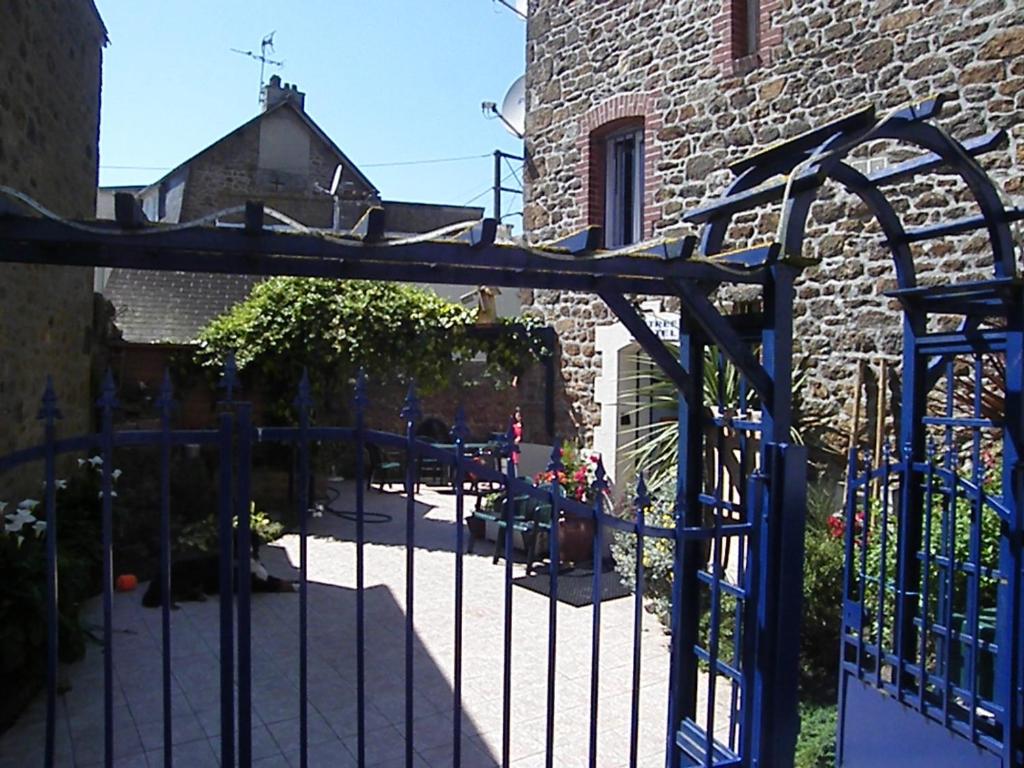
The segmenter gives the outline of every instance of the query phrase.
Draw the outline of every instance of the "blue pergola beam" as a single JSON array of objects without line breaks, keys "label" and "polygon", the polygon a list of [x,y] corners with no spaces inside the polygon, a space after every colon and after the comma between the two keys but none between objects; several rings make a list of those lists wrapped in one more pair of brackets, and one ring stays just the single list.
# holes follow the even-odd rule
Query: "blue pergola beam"
[{"label": "blue pergola beam", "polygon": [[[925,226],[907,229],[905,234],[906,242],[915,243],[952,235],[962,234],[988,227],[990,223],[984,216],[975,215],[946,222]],[[1024,209],[1017,207],[1006,209],[1004,220],[1011,223],[1024,219]]]},{"label": "blue pergola beam", "polygon": [[691,283],[676,282],[676,291],[685,311],[702,329],[709,338],[710,343],[718,347],[733,363],[766,404],[773,404],[774,386],[770,376],[752,352],[750,347],[742,338],[726,317],[722,315],[707,296]]},{"label": "blue pergola beam", "polygon": [[869,129],[875,122],[875,107],[870,105],[828,123],[812,129],[790,139],[781,142],[746,157],[729,166],[729,170],[738,176],[751,167],[774,163],[779,160],[795,157],[798,162],[804,153],[812,151],[835,134],[856,134]]},{"label": "blue pergola beam", "polygon": [[515,287],[554,288],[597,292],[604,281],[612,281],[620,291],[673,295],[668,279],[724,281],[759,284],[765,279],[764,270],[723,268],[710,261],[617,256],[568,258],[531,249],[485,242],[423,241],[397,245],[367,245],[358,240],[312,234],[268,231],[251,235],[238,228],[170,230],[147,230],[147,234],[126,233],[112,227],[110,233],[76,228],[59,222],[34,218],[10,217],[0,219],[0,260],[204,272],[229,272],[402,280],[469,285],[486,284]]},{"label": "blue pergola beam", "polygon": [[[877,185],[897,183],[919,174],[926,174],[942,166],[946,161],[939,155],[933,152],[929,152],[920,156],[872,173],[867,176],[868,180]],[[972,157],[976,157],[1004,146],[1008,138],[1006,132],[1001,130],[963,141],[962,146],[966,153]]]},{"label": "blue pergola beam", "polygon": [[[653,361],[666,373],[684,396],[692,390],[691,378],[663,341],[647,324],[634,307],[622,294],[611,291],[603,291],[598,294],[609,308],[618,318]],[[694,403],[692,407],[699,407],[701,403]]]}]

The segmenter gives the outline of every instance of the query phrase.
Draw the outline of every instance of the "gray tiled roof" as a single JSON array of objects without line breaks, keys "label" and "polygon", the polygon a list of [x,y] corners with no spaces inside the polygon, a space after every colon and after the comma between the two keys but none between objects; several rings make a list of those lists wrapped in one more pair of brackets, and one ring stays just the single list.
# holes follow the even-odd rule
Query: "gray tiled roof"
[{"label": "gray tiled roof", "polygon": [[187,343],[194,340],[198,332],[212,319],[248,296],[253,286],[263,278],[255,276],[212,274],[184,272],[163,272],[127,269],[113,269],[102,293],[116,308],[115,324],[121,331],[125,341],[133,343]]}]

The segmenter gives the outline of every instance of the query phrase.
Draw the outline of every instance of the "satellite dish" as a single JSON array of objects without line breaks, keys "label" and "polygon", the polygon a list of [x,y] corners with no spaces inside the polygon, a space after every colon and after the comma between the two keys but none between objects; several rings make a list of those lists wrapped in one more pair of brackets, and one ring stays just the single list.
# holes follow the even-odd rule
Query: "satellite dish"
[{"label": "satellite dish", "polygon": [[501,115],[506,123],[506,128],[518,138],[522,138],[525,128],[526,107],[525,102],[526,95],[525,90],[525,75],[519,77],[510,87],[503,101],[501,109]]},{"label": "satellite dish", "polygon": [[343,168],[342,164],[337,164],[329,189],[329,194],[333,196],[336,195],[341,184],[343,173]]}]

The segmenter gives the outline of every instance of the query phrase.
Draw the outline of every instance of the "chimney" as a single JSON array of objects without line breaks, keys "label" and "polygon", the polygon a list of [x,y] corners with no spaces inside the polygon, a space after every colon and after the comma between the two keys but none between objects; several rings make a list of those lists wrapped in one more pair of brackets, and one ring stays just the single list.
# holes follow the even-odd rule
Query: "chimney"
[{"label": "chimney", "polygon": [[263,111],[267,111],[283,101],[289,101],[301,111],[304,111],[304,105],[305,93],[299,91],[296,84],[282,83],[280,76],[275,74],[271,76],[269,83],[262,88],[262,99]]}]

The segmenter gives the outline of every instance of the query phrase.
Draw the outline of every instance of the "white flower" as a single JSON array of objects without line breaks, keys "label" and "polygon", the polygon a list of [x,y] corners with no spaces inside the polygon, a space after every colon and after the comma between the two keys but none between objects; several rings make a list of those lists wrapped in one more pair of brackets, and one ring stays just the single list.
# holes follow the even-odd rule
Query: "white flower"
[{"label": "white flower", "polygon": [[32,526],[36,533],[37,537],[41,537],[45,534],[47,525],[46,521],[41,520],[37,520]]},{"label": "white flower", "polygon": [[36,522],[35,516],[27,509],[20,508],[13,514],[9,514],[5,515],[6,520],[10,522],[5,523],[5,531],[8,533],[18,533],[24,525]]},{"label": "white flower", "polygon": [[[111,489],[110,494],[111,498],[114,498],[118,495],[116,491],[112,490]],[[98,494],[98,498],[101,499],[103,498],[103,491],[101,490]]]},{"label": "white flower", "polygon": [[[55,485],[58,490],[62,490],[67,488],[67,480],[63,479],[57,479]],[[45,489],[47,484],[45,480],[41,482],[41,486]]]},{"label": "white flower", "polygon": [[77,461],[78,467],[82,467],[87,463],[85,459],[81,458],[78,458]]},{"label": "white flower", "polygon": [[122,470],[118,468],[117,468],[112,471],[111,475],[114,480],[117,480],[122,474]]},{"label": "white flower", "polygon": [[324,513],[324,505],[320,504],[316,504],[310,511],[313,518],[321,518]]},{"label": "white flower", "polygon": [[33,510],[40,505],[40,500],[30,499],[25,499],[18,503],[18,510]]},{"label": "white flower", "polygon": [[8,503],[6,502],[0,501],[0,512],[1,514],[5,510],[8,505]]},{"label": "white flower", "polygon": [[103,460],[101,456],[97,455],[88,459],[88,463],[95,468],[102,466]]}]

